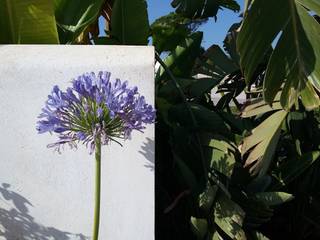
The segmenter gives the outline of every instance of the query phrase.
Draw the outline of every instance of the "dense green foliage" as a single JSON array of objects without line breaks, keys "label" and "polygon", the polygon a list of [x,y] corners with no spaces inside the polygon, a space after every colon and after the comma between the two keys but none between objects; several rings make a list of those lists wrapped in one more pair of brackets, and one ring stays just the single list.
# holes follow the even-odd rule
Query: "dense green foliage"
[{"label": "dense green foliage", "polygon": [[[23,5],[19,1],[0,0],[0,43],[65,43],[88,44],[125,44],[146,45],[150,36],[157,52],[156,59],[160,65],[155,76],[157,117],[156,130],[156,235],[157,239],[301,239],[320,239],[320,233],[320,128],[319,101],[320,79],[320,27],[319,23],[320,5],[319,0],[246,0],[242,23],[234,23],[227,32],[223,48],[215,44],[206,50],[201,46],[202,34],[196,28],[205,22],[214,18],[221,7],[238,12],[240,6],[233,0],[172,0],[172,6],[176,11],[160,18],[149,26],[145,0],[83,1],[55,1],[25,0]],[[104,36],[100,33],[96,23],[100,15],[106,20]],[[22,17],[27,19],[23,29],[18,25]],[[212,102],[212,89],[219,98]],[[245,96],[245,102],[239,102],[239,94]],[[161,53],[166,53],[164,59],[159,58]]]}]

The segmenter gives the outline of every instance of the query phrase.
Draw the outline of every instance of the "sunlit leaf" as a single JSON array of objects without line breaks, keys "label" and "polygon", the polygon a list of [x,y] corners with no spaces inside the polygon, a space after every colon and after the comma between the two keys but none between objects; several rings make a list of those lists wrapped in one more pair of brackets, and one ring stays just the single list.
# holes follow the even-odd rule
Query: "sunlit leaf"
[{"label": "sunlit leaf", "polygon": [[[238,37],[238,47],[241,57],[241,64],[244,70],[247,82],[249,82],[268,49],[275,39],[278,34],[281,34],[269,61],[264,80],[264,97],[267,103],[271,103],[282,84],[284,83],[280,102],[285,109],[289,109],[297,100],[300,95],[303,103],[308,110],[314,109],[319,106],[320,100],[316,92],[320,90],[320,46],[319,42],[320,30],[320,26],[312,16],[308,12],[305,8],[309,6],[310,10],[318,11],[320,7],[320,2],[313,1],[285,0],[281,1],[275,0],[263,1],[265,0],[255,0],[246,15]],[[277,11],[274,10],[274,6],[277,6]]]},{"label": "sunlit leaf", "polygon": [[234,166],[236,161],[235,157],[236,151],[238,151],[236,146],[225,139],[220,138],[217,136],[209,141],[208,146],[212,148],[212,152],[210,164],[210,167],[230,178],[233,172]]},{"label": "sunlit leaf", "polygon": [[[164,60],[167,67],[178,77],[182,77],[189,76],[192,70],[196,57],[198,57],[202,39],[204,33],[200,32],[195,32],[183,40]],[[167,74],[162,66],[157,72],[156,81],[162,80]]]},{"label": "sunlit leaf", "polygon": [[246,118],[251,117],[269,112],[279,110],[283,109],[282,108],[282,107],[279,100],[280,95],[279,97],[275,99],[275,100],[271,105],[266,102],[265,102],[263,98],[257,98],[255,99],[243,109],[241,113],[241,117]]},{"label": "sunlit leaf", "polygon": [[212,240],[223,240],[223,239],[220,234],[216,231],[212,234],[211,238],[208,239]]},{"label": "sunlit leaf", "polygon": [[191,217],[190,221],[192,230],[199,239],[201,239],[205,236],[207,232],[208,224],[206,219],[201,219],[193,217]]},{"label": "sunlit leaf", "polygon": [[102,6],[105,0],[88,0],[84,1],[72,0],[55,0],[55,16],[56,16],[59,33],[60,41],[63,43],[72,43],[80,34],[83,31],[92,23],[97,20],[99,14]]},{"label": "sunlit leaf", "polygon": [[54,6],[53,1],[49,0],[0,0],[0,44],[58,44],[59,41],[54,14]]},{"label": "sunlit leaf", "polygon": [[199,195],[199,208],[203,210],[204,212],[209,213],[210,210],[213,204],[216,197],[217,192],[218,188],[218,186],[214,185],[208,185],[205,190],[204,192]]},{"label": "sunlit leaf", "polygon": [[245,167],[249,166],[250,172],[254,175],[259,174],[259,176],[263,176],[267,172],[275,151],[280,135],[281,125],[287,114],[287,111],[281,110],[274,113],[255,128],[252,131],[251,135],[245,138],[241,149],[242,156],[243,155],[249,152],[248,156],[245,161]]},{"label": "sunlit leaf", "polygon": [[246,238],[245,234],[241,227],[245,216],[245,212],[241,209],[241,207],[234,202],[223,194],[220,194],[218,199],[217,200],[214,210],[214,220],[217,225],[232,239],[239,240],[245,240]]},{"label": "sunlit leaf", "polygon": [[265,203],[269,206],[279,205],[292,200],[293,198],[294,200],[294,196],[291,194],[283,192],[259,192],[261,193],[256,193],[255,195],[259,200],[264,202]]}]

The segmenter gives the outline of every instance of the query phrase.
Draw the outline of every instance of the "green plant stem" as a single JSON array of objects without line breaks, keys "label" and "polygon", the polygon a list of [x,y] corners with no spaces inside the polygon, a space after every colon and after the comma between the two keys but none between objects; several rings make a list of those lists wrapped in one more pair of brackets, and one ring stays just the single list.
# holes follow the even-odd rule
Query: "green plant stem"
[{"label": "green plant stem", "polygon": [[94,217],[93,236],[93,240],[98,240],[99,231],[100,215],[100,203],[101,183],[101,139],[99,135],[96,140],[95,147],[96,174],[95,179],[95,202]]}]

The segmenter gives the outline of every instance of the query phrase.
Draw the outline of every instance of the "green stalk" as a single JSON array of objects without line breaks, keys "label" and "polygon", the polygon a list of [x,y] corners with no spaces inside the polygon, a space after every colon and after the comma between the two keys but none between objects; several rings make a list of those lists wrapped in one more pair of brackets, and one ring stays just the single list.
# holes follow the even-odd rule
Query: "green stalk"
[{"label": "green stalk", "polygon": [[101,182],[101,139],[99,135],[96,139],[95,146],[95,153],[96,167],[95,186],[95,202],[94,217],[93,236],[93,240],[98,240],[99,229],[100,217],[100,202]]}]

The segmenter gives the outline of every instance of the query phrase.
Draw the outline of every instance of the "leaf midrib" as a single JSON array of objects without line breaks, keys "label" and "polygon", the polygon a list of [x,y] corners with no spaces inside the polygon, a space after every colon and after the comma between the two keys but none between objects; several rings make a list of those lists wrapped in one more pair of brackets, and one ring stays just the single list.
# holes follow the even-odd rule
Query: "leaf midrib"
[{"label": "leaf midrib", "polygon": [[295,8],[296,4],[295,5],[295,0],[289,0],[290,10],[289,10],[291,13],[291,22],[290,20],[293,29],[294,39],[295,46],[297,55],[297,62],[299,67],[298,69],[299,73],[299,77],[303,76],[305,72],[304,67],[304,65],[302,61],[302,55],[300,49],[298,29],[297,28],[298,23],[297,16],[297,12]]},{"label": "leaf midrib", "polygon": [[125,20],[125,16],[124,9],[125,7],[123,3],[123,0],[121,0],[121,13],[122,21],[121,20],[122,27],[122,42],[123,40],[122,44],[125,44],[126,43],[125,34],[125,22],[124,24]]},{"label": "leaf midrib", "polygon": [[10,2],[11,1],[13,0],[6,0],[6,3],[8,15],[8,20],[10,25],[10,29],[9,29],[11,37],[11,41],[14,43],[16,39],[15,40],[14,30],[14,26],[12,12],[12,8]]}]

